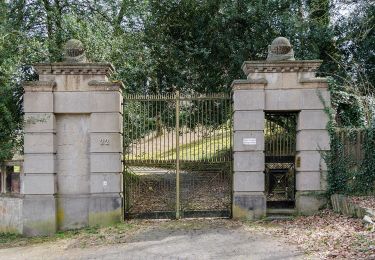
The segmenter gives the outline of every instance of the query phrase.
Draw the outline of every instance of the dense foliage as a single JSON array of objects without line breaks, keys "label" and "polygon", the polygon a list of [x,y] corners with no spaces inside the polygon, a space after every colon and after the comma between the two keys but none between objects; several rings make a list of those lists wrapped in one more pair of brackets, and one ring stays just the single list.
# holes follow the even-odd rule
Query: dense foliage
[{"label": "dense foliage", "polygon": [[11,157],[18,140],[16,136],[22,128],[21,81],[35,76],[30,64],[37,62],[52,62],[61,61],[63,44],[70,38],[76,38],[82,41],[86,47],[88,57],[92,61],[111,61],[118,71],[112,78],[124,81],[127,93],[167,93],[179,89],[182,93],[229,92],[231,80],[243,77],[240,67],[244,60],[265,58],[268,44],[276,37],[281,35],[289,38],[293,44],[297,59],[324,59],[320,74],[335,78],[334,103],[338,119],[343,125],[360,126],[369,120],[358,117],[358,113],[365,113],[362,96],[371,96],[374,90],[374,7],[369,0],[358,1],[352,0],[270,0],[258,1],[234,0],[95,0],[2,0],[0,7],[0,161]]}]

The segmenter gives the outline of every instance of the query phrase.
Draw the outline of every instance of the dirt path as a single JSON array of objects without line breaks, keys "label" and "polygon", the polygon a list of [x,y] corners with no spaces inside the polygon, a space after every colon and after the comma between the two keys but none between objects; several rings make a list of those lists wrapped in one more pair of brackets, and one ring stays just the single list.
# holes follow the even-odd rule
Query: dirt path
[{"label": "dirt path", "polygon": [[112,231],[105,234],[101,233],[84,238],[69,238],[31,246],[0,249],[0,258],[9,260],[16,259],[113,259],[311,259],[283,240],[256,230],[249,230],[241,223],[228,220],[209,220],[193,220],[156,222],[149,222],[139,225],[135,230],[127,232],[121,236],[114,236]]}]

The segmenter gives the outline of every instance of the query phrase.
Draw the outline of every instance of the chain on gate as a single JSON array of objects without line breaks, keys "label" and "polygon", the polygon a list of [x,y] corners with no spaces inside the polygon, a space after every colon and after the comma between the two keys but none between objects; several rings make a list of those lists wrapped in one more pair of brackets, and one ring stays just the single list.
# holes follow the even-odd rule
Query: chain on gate
[{"label": "chain on gate", "polygon": [[173,218],[201,216],[230,216],[232,181],[232,103],[230,94],[180,95],[178,92],[174,94],[152,95],[124,95],[124,172],[125,213],[126,217],[160,218]]}]

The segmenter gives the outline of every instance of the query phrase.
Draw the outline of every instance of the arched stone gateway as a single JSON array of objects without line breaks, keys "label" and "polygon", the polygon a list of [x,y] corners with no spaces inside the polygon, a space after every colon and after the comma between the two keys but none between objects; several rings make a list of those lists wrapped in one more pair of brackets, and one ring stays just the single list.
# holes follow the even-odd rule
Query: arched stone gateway
[{"label": "arched stone gateway", "polygon": [[[269,48],[269,53],[266,61],[244,61],[242,68],[248,79],[244,80],[235,80],[232,84],[234,104],[234,182],[233,217],[238,218],[256,219],[266,215],[267,207],[286,207],[296,209],[296,213],[307,214],[314,213],[325,203],[323,193],[326,187],[326,167],[322,159],[321,152],[329,150],[329,137],[326,128],[328,118],[324,111],[325,107],[330,105],[330,95],[328,91],[326,78],[315,78],[315,72],[323,61],[317,60],[307,60],[301,61],[295,60],[292,47],[286,38],[280,37],[274,40]],[[276,195],[283,197],[278,200]]]}]

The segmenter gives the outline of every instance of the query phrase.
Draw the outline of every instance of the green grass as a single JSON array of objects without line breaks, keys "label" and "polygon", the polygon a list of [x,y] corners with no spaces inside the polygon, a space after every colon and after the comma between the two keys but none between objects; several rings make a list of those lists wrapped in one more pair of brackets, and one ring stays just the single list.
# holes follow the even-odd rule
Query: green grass
[{"label": "green grass", "polygon": [[[231,134],[229,129],[223,129],[223,131],[214,135],[215,136],[210,136],[194,141],[190,143],[183,144],[179,146],[179,154],[180,160],[207,160],[216,158],[219,159],[228,151],[231,149]],[[140,155],[127,157],[127,159],[134,160],[172,160],[176,158],[177,149],[175,148],[169,150],[160,152],[150,153],[144,153]],[[189,136],[188,134],[185,135]]]}]

